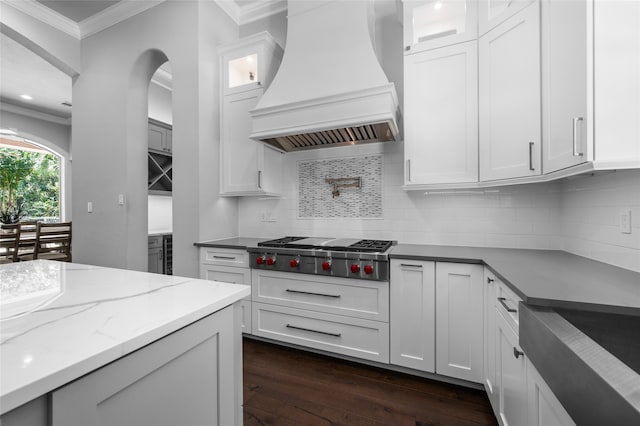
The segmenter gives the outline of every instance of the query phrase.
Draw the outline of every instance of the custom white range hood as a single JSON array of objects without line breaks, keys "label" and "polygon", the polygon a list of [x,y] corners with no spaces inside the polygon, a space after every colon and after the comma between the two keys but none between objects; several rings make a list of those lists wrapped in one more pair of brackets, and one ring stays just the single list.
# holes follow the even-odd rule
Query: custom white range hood
[{"label": "custom white range hood", "polygon": [[397,117],[398,102],[394,84],[389,82],[378,61],[373,46],[373,2],[361,0],[314,1],[290,0],[288,4],[288,22],[286,46],[282,63],[274,79],[256,106],[250,113],[253,119],[252,139],[264,142],[282,151],[289,151],[383,141],[394,141],[398,133]]}]

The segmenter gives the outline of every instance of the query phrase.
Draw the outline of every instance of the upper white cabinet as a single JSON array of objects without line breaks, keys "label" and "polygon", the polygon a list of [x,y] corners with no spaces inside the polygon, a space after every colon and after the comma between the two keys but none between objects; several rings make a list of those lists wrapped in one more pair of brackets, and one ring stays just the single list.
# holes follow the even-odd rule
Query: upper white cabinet
[{"label": "upper white cabinet", "polygon": [[417,261],[401,259],[392,259],[390,268],[390,360],[392,364],[435,373],[435,263],[431,261]]},{"label": "upper white cabinet", "polygon": [[404,56],[405,87],[411,90],[405,90],[405,186],[459,182],[478,182],[478,115],[477,40],[467,42]]},{"label": "upper white cabinet", "polygon": [[542,5],[542,61],[543,71],[542,75],[543,127],[543,172],[547,173],[573,166],[587,161],[587,129],[591,123],[587,111],[587,74],[588,70],[587,59],[587,1],[571,1],[543,0]]},{"label": "upper white cabinet", "polygon": [[543,123],[544,135],[543,164],[545,173],[561,171],[633,168],[640,168],[640,41],[640,1],[564,1],[542,0],[543,42],[542,46],[543,74]]},{"label": "upper white cabinet", "polygon": [[484,34],[509,18],[535,0],[478,0],[478,26],[480,35]]},{"label": "upper white cabinet", "polygon": [[436,267],[436,373],[479,383],[483,382],[483,265],[471,264],[437,262]]},{"label": "upper white cabinet", "polygon": [[412,53],[476,39],[477,35],[477,0],[404,0],[403,4],[405,53]]},{"label": "upper white cabinet", "polygon": [[484,181],[540,175],[541,171],[541,129],[540,64],[540,3],[534,3],[497,26],[479,39],[479,103],[480,117],[479,124],[480,180]]},{"label": "upper white cabinet", "polygon": [[283,52],[281,47],[277,43],[267,32],[262,32],[222,46],[218,50],[221,55],[222,95],[226,95],[251,90],[269,85],[279,67]]},{"label": "upper white cabinet", "polygon": [[249,111],[254,108],[273,77],[282,57],[282,50],[267,32],[263,32],[220,48],[221,56],[222,94],[220,116],[220,133],[221,137],[220,150],[221,195],[278,195],[281,190],[281,178],[282,154],[261,143],[249,138],[252,125]]}]

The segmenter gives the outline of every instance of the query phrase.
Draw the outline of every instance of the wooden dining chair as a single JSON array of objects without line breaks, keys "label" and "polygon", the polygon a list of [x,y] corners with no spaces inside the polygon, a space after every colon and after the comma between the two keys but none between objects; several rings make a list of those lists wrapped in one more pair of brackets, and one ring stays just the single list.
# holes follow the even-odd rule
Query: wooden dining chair
[{"label": "wooden dining chair", "polygon": [[33,259],[45,259],[72,262],[72,257],[71,247],[72,241],[72,226],[71,222],[55,223],[42,223],[38,222],[36,229],[36,238]]},{"label": "wooden dining chair", "polygon": [[18,226],[12,227],[3,225],[0,231],[0,264],[9,263],[18,261],[18,251],[20,234],[20,230]]}]

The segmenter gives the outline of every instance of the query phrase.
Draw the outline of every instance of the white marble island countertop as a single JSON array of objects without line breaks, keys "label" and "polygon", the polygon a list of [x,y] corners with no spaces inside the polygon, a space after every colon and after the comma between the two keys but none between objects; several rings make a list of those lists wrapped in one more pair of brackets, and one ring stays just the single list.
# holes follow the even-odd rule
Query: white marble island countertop
[{"label": "white marble island countertop", "polygon": [[38,260],[0,265],[0,415],[53,390],[231,304],[250,294],[250,286],[69,263]]}]

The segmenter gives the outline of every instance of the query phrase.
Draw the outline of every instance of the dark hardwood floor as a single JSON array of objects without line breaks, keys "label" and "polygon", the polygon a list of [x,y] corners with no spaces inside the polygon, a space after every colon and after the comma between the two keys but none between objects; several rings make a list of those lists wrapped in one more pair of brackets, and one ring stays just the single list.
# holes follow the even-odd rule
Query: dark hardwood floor
[{"label": "dark hardwood floor", "polygon": [[261,425],[354,425],[426,426],[437,425],[497,425],[487,397],[484,392],[314,354],[244,338],[244,426]]}]

